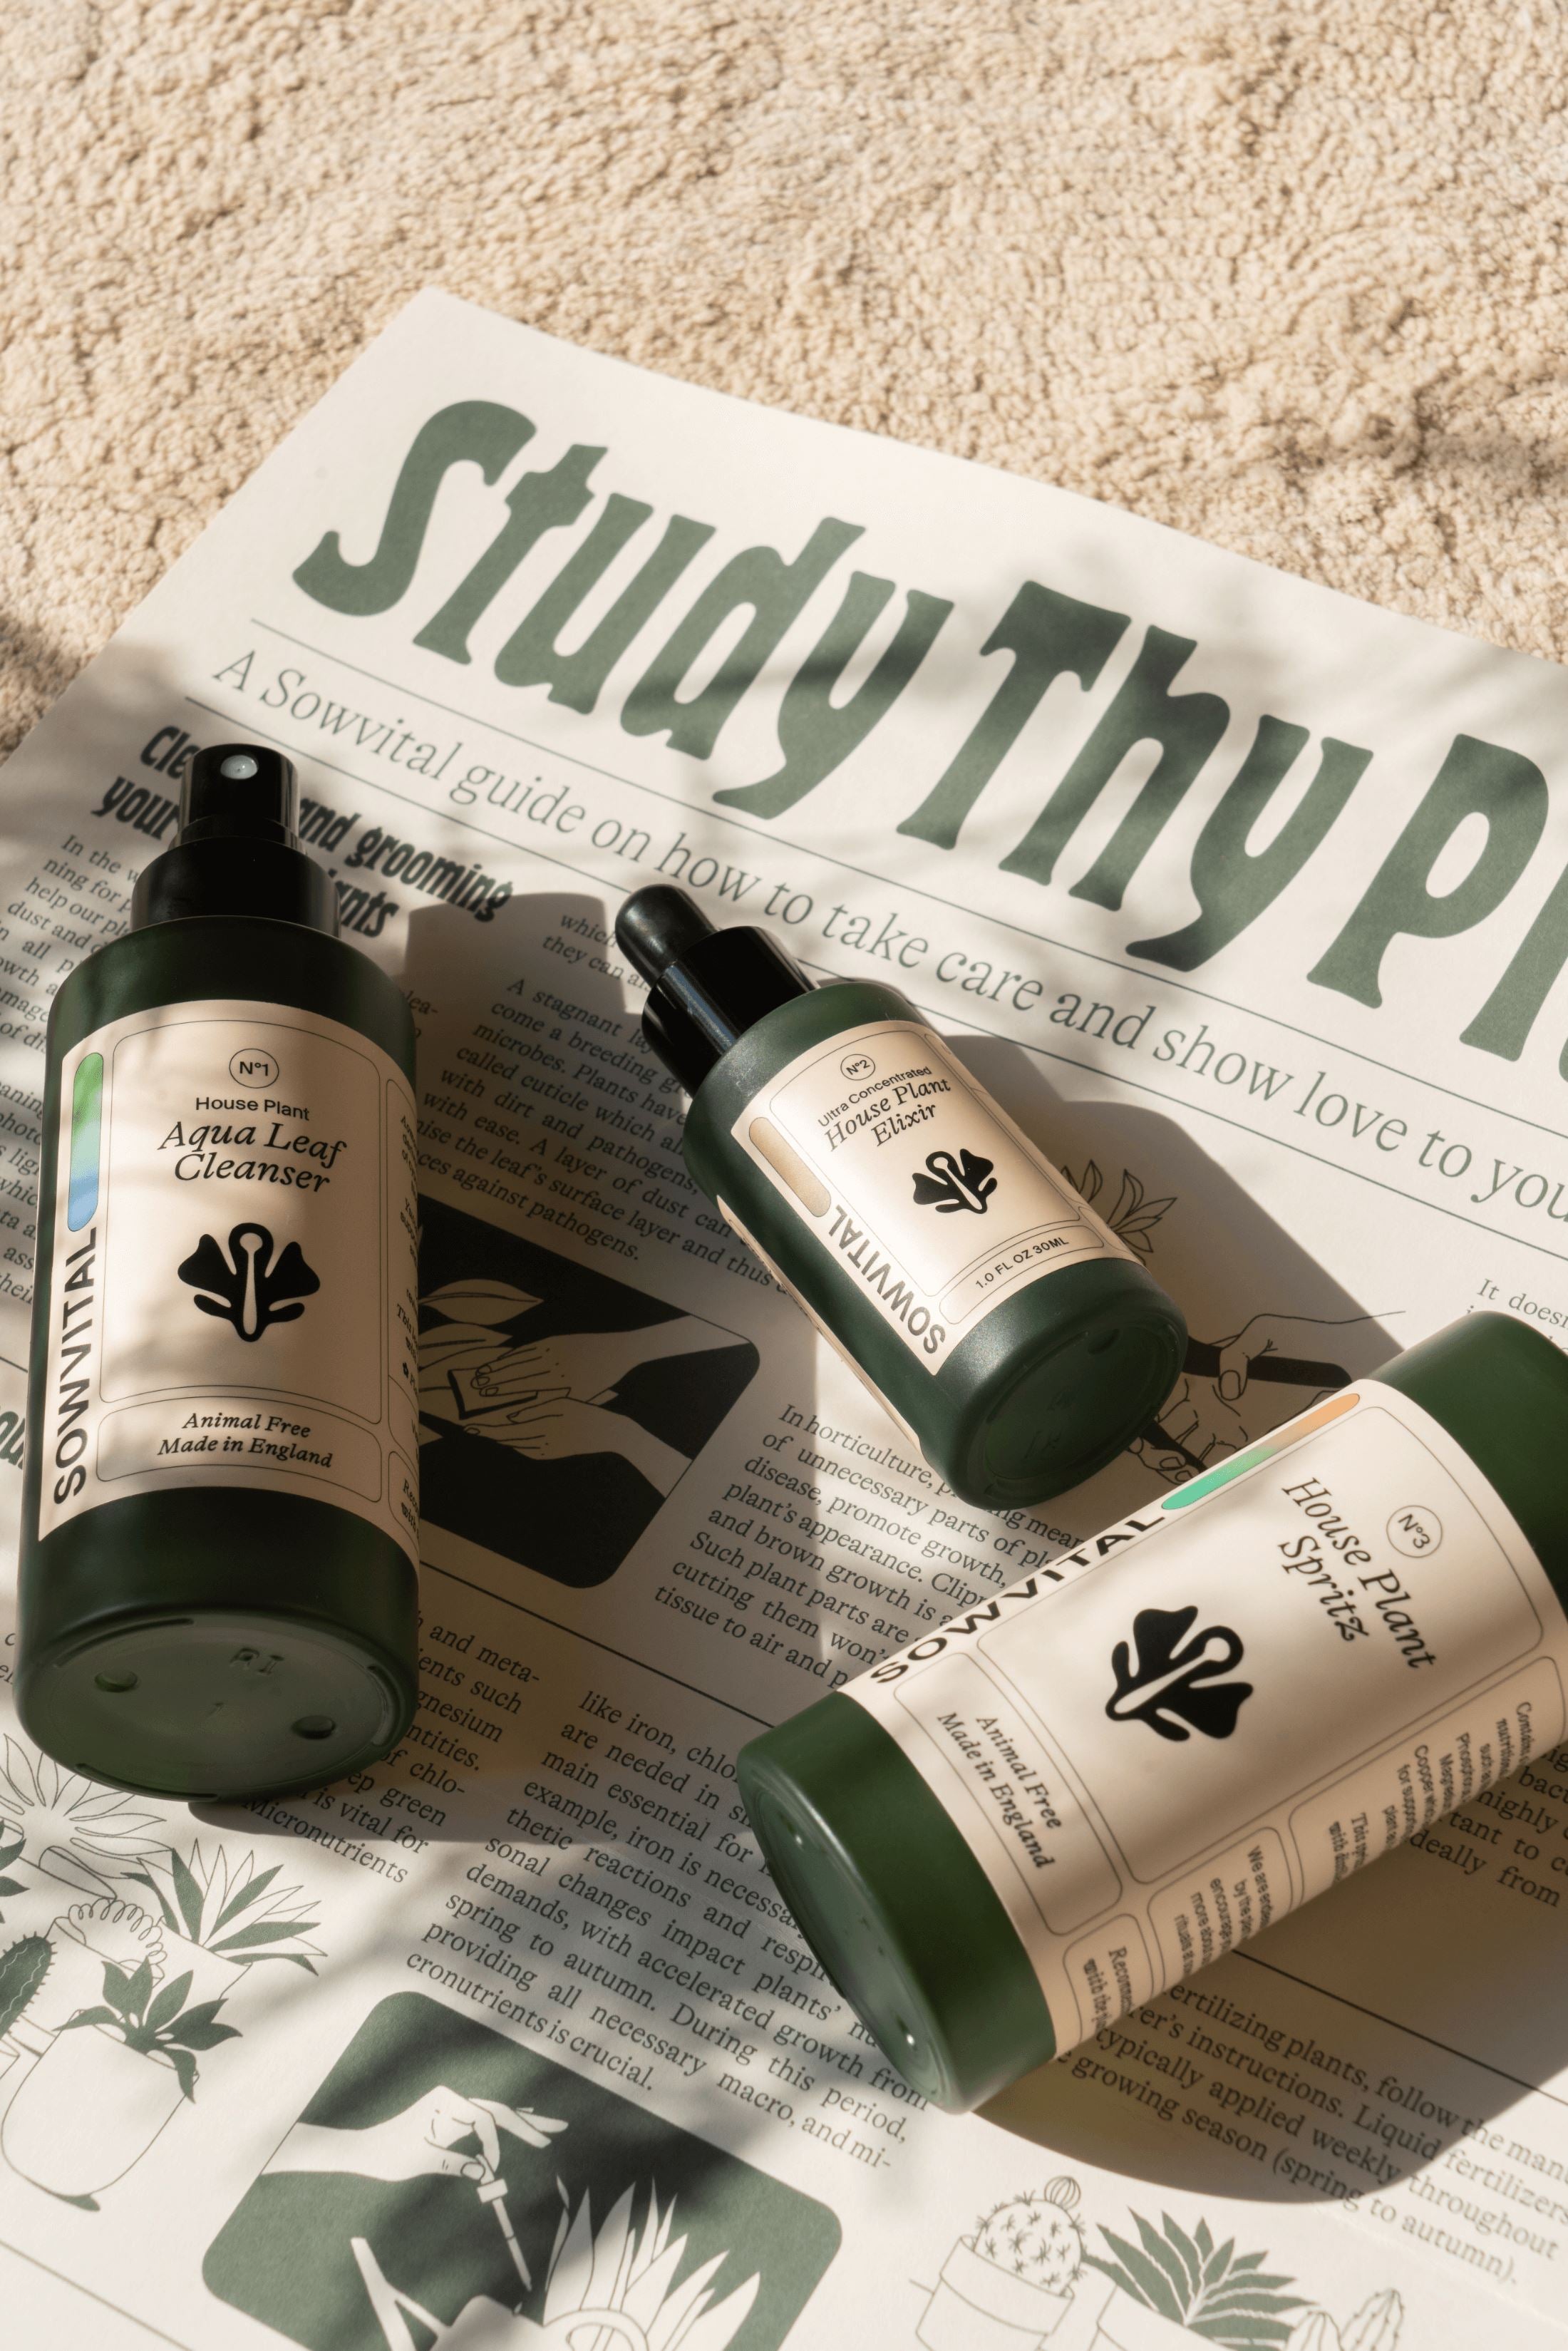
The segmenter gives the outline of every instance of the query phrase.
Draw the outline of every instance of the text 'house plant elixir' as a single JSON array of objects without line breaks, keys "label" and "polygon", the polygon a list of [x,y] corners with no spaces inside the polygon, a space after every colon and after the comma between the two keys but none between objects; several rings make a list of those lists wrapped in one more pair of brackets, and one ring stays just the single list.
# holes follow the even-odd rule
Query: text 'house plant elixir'
[{"label": "text 'house plant elixir'", "polygon": [[743,925],[717,931],[682,891],[656,883],[632,894],[617,916],[616,943],[651,988],[642,1024],[650,1047],[691,1096],[682,1148],[693,1177],[958,1496],[989,1509],[1038,1505],[1089,1476],[1149,1425],[1179,1374],[1186,1332],[1179,1310],[896,989],[859,980],[812,985],[763,931]]},{"label": "text 'house plant elixir'", "polygon": [[297,845],[295,771],[271,749],[230,744],[198,753],[183,784],[179,837],[136,882],[129,931],[78,965],[57,992],[49,1023],[20,1594],[17,1699],[25,1728],[50,1755],[89,1775],[162,1795],[222,1797],[322,1783],[387,1751],[408,1723],[415,1699],[417,1535],[413,1035],[408,1007],[391,979],[338,935],[334,884]]}]

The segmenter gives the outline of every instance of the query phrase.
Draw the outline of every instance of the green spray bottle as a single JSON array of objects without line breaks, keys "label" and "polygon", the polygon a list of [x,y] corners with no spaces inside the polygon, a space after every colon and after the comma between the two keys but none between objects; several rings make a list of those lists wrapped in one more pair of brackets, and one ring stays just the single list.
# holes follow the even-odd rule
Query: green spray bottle
[{"label": "green spray bottle", "polygon": [[49,1020],[20,1585],[16,1702],[27,1733],[69,1769],[159,1795],[221,1798],[319,1784],[384,1754],[412,1719],[417,1656],[416,1227],[413,1022],[402,995],[377,966],[338,937],[334,884],[298,845],[294,769],[270,748],[226,744],[197,754],[183,787],[180,835],[138,878],[128,931],[78,965],[59,988]]},{"label": "green spray bottle", "polygon": [[684,892],[660,883],[632,893],[616,919],[616,943],[651,988],[642,1024],[650,1047],[691,1096],[682,1147],[692,1176],[955,1492],[982,1508],[1033,1507],[1090,1476],[1150,1424],[1180,1372],[1186,1330],[1178,1309],[897,990],[879,983],[836,981],[814,987],[765,932],[747,926],[716,930]]},{"label": "green spray bottle", "polygon": [[1568,1728],[1568,1354],[1510,1315],[1469,1315],[1018,1583],[965,1610],[740,1750],[738,1787],[778,1886],[824,1969],[914,2088],[945,2107],[967,2109],[1152,2001],[1165,1990],[1557,1747]]}]

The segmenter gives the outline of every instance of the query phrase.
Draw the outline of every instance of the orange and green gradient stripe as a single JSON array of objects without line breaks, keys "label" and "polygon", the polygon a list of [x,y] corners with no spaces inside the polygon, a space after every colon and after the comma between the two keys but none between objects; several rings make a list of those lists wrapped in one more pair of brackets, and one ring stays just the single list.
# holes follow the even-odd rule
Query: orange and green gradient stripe
[{"label": "orange and green gradient stripe", "polygon": [[1191,1507],[1351,1411],[1361,1401],[1358,1390],[1342,1391],[1208,1471],[1202,1473],[1162,1499],[1161,1510],[1171,1512]]}]

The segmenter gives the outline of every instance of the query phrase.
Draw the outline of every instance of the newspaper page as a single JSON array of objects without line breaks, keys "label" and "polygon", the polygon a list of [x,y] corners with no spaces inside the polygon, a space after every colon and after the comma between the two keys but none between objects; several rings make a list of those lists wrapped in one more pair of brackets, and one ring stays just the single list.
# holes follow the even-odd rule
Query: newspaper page
[{"label": "newspaper page", "polygon": [[[8,1727],[0,1758],[0,1943],[47,1934],[52,1967],[0,2039],[0,2286],[8,2343],[329,2351],[767,2351],[779,2345],[1174,2351],[1186,2340],[1322,2351],[1424,2351],[1559,2342],[1568,2204],[1568,1749],[1553,1752],[1373,1869],[962,2119],[922,2106],[823,1980],[768,1880],[736,1797],[737,1748],[908,1639],[1483,1302],[1556,1334],[1568,1325],[1568,840],[1562,673],[1337,596],[1068,494],[640,373],[433,292],[412,303],[262,467],[9,762],[0,928],[0,1479],[16,1508],[46,1008],[60,976],[123,926],[132,877],[170,839],[192,750],[238,737],[280,746],[301,770],[306,839],[338,883],[343,930],[406,987],[421,1033],[423,1665],[417,1722],[384,1764],[312,1796],[186,1810],[73,1779]],[[1194,1336],[1177,1391],[1115,1468],[1040,1512],[989,1516],[955,1500],[693,1186],[679,1156],[682,1099],[646,1051],[611,925],[623,893],[662,876],[722,919],[762,925],[813,975],[871,975],[901,987],[1184,1307]],[[114,1967],[141,1966],[230,2028],[196,2054],[193,2095],[122,2031],[68,2027]],[[554,1410],[465,1414],[459,1371],[523,1358]]]}]

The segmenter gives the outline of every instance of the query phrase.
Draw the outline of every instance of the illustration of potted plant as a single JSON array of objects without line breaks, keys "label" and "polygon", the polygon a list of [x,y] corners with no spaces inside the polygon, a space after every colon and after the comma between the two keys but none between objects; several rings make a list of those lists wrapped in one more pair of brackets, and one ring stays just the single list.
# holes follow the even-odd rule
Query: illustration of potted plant
[{"label": "illustration of potted plant", "polygon": [[34,2004],[27,2022],[44,2032],[60,2030],[77,2012],[100,1999],[104,1965],[113,1963],[130,1974],[145,1960],[156,1981],[165,1973],[165,1950],[162,1928],[139,1904],[108,1894],[75,1904],[54,1919],[47,1932],[54,1957],[46,1989]]},{"label": "illustration of potted plant", "polygon": [[1137,2245],[1101,2225],[1112,2258],[1086,2252],[1085,2262],[1110,2278],[1120,2290],[1110,2297],[1101,2315],[1095,2344],[1122,2351],[1176,2351],[1175,2334],[1183,2331],[1231,2351],[1256,2351],[1259,2346],[1287,2345],[1293,2324],[1286,2314],[1303,2308],[1303,2298],[1282,2292],[1293,2280],[1264,2273],[1265,2253],[1235,2254],[1233,2239],[1217,2248],[1206,2221],[1189,2234],[1166,2213],[1159,2231],[1134,2213],[1140,2241]]},{"label": "illustration of potted plant", "polygon": [[198,2055],[235,2036],[235,2029],[218,2022],[219,2000],[184,2005],[193,1981],[189,1971],[155,1990],[152,1964],[145,1959],[131,1972],[110,1961],[102,1969],[102,2001],[75,2013],[58,2032],[19,2088],[0,2126],[0,2152],[20,2175],[56,2196],[96,2209],[96,2197],[141,2160],[183,2102],[194,2097]]},{"label": "illustration of potted plant", "polygon": [[199,1842],[193,1845],[188,1860],[172,1846],[159,1848],[125,1874],[128,1881],[146,1890],[164,1930],[191,1947],[180,1956],[189,1959],[199,1993],[226,1998],[246,1972],[263,1960],[283,1959],[314,1975],[316,1959],[325,1955],[320,1945],[309,1939],[319,1924],[300,1886],[277,1886],[281,1864],[257,1872],[253,1850],[234,1863],[221,1844],[206,1853]]},{"label": "illustration of potted plant", "polygon": [[916,2327],[917,2340],[931,2351],[1022,2351],[1050,2338],[1071,2309],[1084,2257],[1082,2226],[1075,2214],[1081,2193],[1077,2182],[1062,2176],[1038,2190],[1001,2203],[981,2220],[973,2236],[958,2240],[944,2265],[936,2287]]},{"label": "illustration of potted plant", "polygon": [[1400,2295],[1391,2288],[1370,2297],[1341,2329],[1325,2309],[1310,2310],[1299,2320],[1288,2337],[1286,2351],[1396,2351],[1403,2326],[1404,2306]]},{"label": "illustration of potted plant", "polygon": [[629,2187],[595,2232],[587,2192],[573,2212],[567,2189],[557,2179],[562,2207],[545,2282],[541,2319],[509,2310],[487,2295],[475,2296],[448,2325],[389,2281],[367,2240],[350,2241],[389,2351],[728,2351],[755,2301],[760,2280],[756,2273],[716,2302],[711,2281],[729,2255],[720,2251],[676,2284],[688,2239],[672,2237],[674,2203],[660,2211],[656,2190],[651,2183],[641,2227],[632,2220],[636,2191]]},{"label": "illustration of potted plant", "polygon": [[157,1814],[136,1811],[127,1795],[63,1771],[50,1758],[34,1757],[8,1734],[0,1746],[0,1912],[9,1924],[42,1928],[59,1911],[61,1885],[91,1897],[106,1894],[126,1869],[160,1846],[168,1832]]}]

